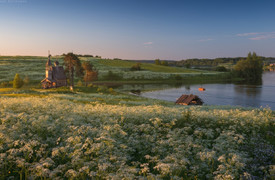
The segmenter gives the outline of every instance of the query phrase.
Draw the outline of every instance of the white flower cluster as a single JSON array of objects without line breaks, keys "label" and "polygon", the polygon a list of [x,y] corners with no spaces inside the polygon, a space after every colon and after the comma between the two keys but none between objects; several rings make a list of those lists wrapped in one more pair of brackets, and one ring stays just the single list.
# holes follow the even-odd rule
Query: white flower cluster
[{"label": "white flower cluster", "polygon": [[[148,105],[110,105],[97,102],[85,103],[81,102],[81,95],[65,95],[41,97],[0,98],[0,179],[19,178],[34,179],[44,178],[57,179],[159,179],[165,178],[172,179],[248,179],[261,178],[271,179],[275,176],[274,157],[274,127],[275,123],[274,112],[268,109],[251,110],[229,109],[225,110],[208,107],[195,107]],[[257,146],[259,140],[261,145]]]}]

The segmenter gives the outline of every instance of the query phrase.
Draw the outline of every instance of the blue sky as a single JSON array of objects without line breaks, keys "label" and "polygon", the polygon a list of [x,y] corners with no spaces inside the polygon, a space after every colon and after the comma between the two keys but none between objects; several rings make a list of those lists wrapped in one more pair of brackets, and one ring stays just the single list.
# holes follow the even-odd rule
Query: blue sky
[{"label": "blue sky", "polygon": [[275,1],[271,0],[185,0],[0,0],[0,55],[47,55],[48,49],[54,55],[70,52],[85,54],[100,55],[107,58],[140,59],[169,59],[178,60],[190,58],[206,58],[246,56],[249,51],[253,51],[262,56],[275,56]]}]

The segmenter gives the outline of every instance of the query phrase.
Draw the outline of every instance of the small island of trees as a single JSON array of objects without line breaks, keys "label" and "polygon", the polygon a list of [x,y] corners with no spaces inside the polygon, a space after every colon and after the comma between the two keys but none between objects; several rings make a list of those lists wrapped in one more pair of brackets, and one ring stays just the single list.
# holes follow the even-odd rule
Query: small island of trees
[{"label": "small island of trees", "polygon": [[257,56],[257,55],[254,51],[252,55],[250,51],[246,59],[241,59],[243,60],[238,61],[234,68],[238,76],[239,77],[243,78],[246,80],[253,81],[261,79],[263,71],[263,62],[261,58],[262,57]]}]

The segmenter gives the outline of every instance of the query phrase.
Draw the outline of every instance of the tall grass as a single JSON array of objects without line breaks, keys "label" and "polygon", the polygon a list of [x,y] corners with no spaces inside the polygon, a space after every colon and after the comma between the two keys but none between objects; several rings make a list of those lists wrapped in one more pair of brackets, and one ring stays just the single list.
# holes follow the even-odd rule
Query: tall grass
[{"label": "tall grass", "polygon": [[43,96],[15,97],[0,97],[0,104],[0,179],[12,178],[41,179],[45,178],[56,179],[142,179],[189,179],[247,179],[251,178],[270,179],[274,176],[274,130],[275,120],[273,111],[266,109],[257,109],[251,110],[226,107],[188,107],[178,106],[171,104],[163,105],[158,101],[118,94],[117,95],[96,93],[88,94],[79,92],[75,93],[52,93],[42,90],[32,90],[38,93],[47,93]]}]

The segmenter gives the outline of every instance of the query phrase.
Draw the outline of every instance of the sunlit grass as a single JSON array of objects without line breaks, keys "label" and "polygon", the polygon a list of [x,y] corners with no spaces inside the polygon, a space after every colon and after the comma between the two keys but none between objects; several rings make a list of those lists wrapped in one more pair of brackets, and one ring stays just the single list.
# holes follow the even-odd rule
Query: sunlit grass
[{"label": "sunlit grass", "polygon": [[[187,69],[175,67],[164,66],[147,63],[141,63],[141,69],[150,71],[155,72],[174,73],[201,73],[202,71]],[[96,62],[105,66],[122,68],[130,70],[130,69],[133,65],[137,64],[136,62],[127,60],[114,60],[99,59],[91,61],[95,61],[93,62],[98,61]]]},{"label": "sunlit grass", "polygon": [[192,107],[179,106],[172,103],[162,104],[162,101],[154,100],[121,94],[113,94],[104,92],[94,93],[75,92],[74,94],[66,94],[50,91],[47,95],[43,90],[44,97],[33,95],[26,97],[22,94],[11,95],[10,97],[0,97],[0,116],[1,120],[0,145],[1,162],[0,167],[0,178],[5,179],[12,176],[16,179],[22,177],[38,179],[64,179],[68,178],[81,179],[119,179],[123,177],[133,179],[189,179],[218,179],[235,178],[240,179],[244,174],[249,177],[257,177],[261,179],[272,177],[272,155],[274,155],[274,143],[271,136],[274,131],[274,112],[268,109],[240,109],[229,107],[200,106]]}]

